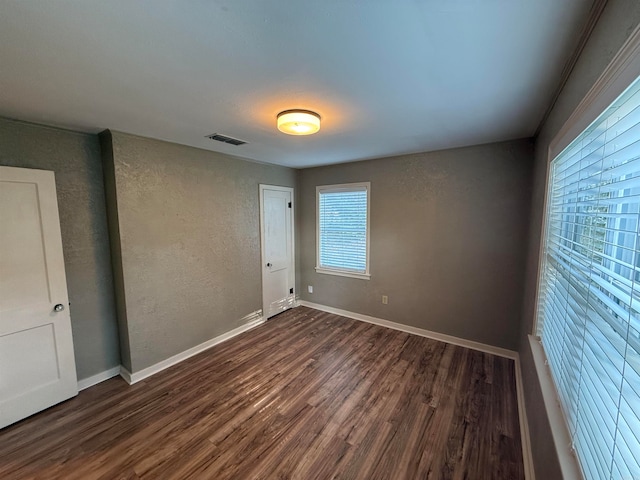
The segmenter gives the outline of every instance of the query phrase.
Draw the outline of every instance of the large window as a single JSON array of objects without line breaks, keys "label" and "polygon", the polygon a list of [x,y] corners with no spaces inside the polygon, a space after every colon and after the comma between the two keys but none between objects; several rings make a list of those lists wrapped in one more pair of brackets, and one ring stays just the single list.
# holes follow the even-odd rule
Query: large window
[{"label": "large window", "polygon": [[369,213],[369,199],[370,183],[354,183],[341,185],[321,186],[317,187],[317,257],[316,272],[362,278],[369,278],[369,241],[368,237]]},{"label": "large window", "polygon": [[537,327],[560,400],[574,448],[585,477],[595,479],[640,478],[640,244],[639,231],[640,209],[640,81],[636,81],[585,131],[552,161],[550,168],[543,258],[540,278]]}]

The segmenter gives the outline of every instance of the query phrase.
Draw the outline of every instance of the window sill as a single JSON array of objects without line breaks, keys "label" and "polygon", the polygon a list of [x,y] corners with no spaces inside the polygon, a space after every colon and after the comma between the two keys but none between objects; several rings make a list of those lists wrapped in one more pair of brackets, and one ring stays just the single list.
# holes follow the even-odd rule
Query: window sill
[{"label": "window sill", "polygon": [[542,345],[533,335],[529,335],[528,338],[531,351],[542,394],[544,406],[546,411],[552,434],[552,438],[558,458],[559,464],[564,478],[569,479],[580,479],[584,477],[581,474],[577,459],[570,449],[571,440],[565,417],[559,402],[558,394],[552,378],[551,372],[546,364],[546,357]]},{"label": "window sill", "polygon": [[316,267],[315,268],[316,273],[323,274],[333,275],[368,280],[370,279],[370,274],[366,273],[361,273],[344,271],[328,269],[324,268]]}]

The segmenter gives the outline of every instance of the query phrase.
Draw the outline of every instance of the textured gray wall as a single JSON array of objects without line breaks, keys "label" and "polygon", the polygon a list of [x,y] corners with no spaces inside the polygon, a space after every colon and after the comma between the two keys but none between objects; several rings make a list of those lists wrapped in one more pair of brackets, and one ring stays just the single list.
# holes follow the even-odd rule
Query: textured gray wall
[{"label": "textured gray wall", "polygon": [[545,190],[545,181],[547,165],[547,153],[549,145],[560,129],[595,82],[636,26],[640,23],[640,3],[636,0],[609,0],[601,18],[576,65],[551,114],[536,141],[535,152],[534,187],[530,220],[529,239],[523,308],[522,333],[519,349],[525,389],[526,402],[535,467],[537,478],[561,478],[557,456],[552,443],[550,430],[527,338],[532,332],[534,320],[535,297]]},{"label": "textured gray wall", "polygon": [[111,131],[113,154],[113,185],[117,206],[122,274],[122,287],[126,306],[126,324],[131,357],[125,360],[133,373],[240,326],[239,320],[246,315],[262,308],[259,215],[259,183],[295,187],[296,173],[294,169],[250,162],[218,153]]},{"label": "textured gray wall", "polygon": [[51,170],[55,173],[67,282],[71,306],[70,311],[78,378],[83,379],[119,365],[118,335],[115,312],[102,172],[98,139],[96,135],[88,135],[4,119],[0,119],[0,165]]},{"label": "textured gray wall", "polygon": [[115,305],[117,316],[120,348],[121,364],[131,372],[131,358],[127,320],[126,301],[124,290],[124,279],[122,267],[122,257],[118,213],[113,156],[113,148],[112,137],[110,131],[105,131],[100,134],[100,145],[103,164],[105,196],[107,209],[107,214],[111,252],[111,261],[114,290],[119,293],[115,297]]},{"label": "textured gray wall", "polygon": [[[528,140],[510,142],[307,169],[300,171],[299,227],[301,296],[305,300],[514,350],[518,341],[530,192],[532,145]],[[316,251],[315,186],[322,185],[371,181],[370,256],[370,281],[315,273]],[[381,303],[382,294],[390,296],[388,306]],[[314,294],[307,293],[307,285],[314,285]]]}]

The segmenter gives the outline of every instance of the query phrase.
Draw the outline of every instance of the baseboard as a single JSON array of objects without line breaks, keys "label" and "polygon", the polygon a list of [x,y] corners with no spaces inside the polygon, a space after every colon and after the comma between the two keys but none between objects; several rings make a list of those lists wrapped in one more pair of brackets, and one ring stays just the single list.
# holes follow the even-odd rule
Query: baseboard
[{"label": "baseboard", "polygon": [[78,391],[86,389],[97,384],[107,380],[116,376],[120,373],[120,366],[118,366],[99,373],[87,378],[78,381]]},{"label": "baseboard", "polygon": [[519,354],[515,361],[516,388],[521,438],[524,470],[525,476],[525,480],[535,480],[535,474],[533,466],[533,461],[527,415],[526,411],[524,395],[524,388]]},{"label": "baseboard", "polygon": [[127,368],[121,365],[119,370],[119,374],[130,386],[133,382],[132,381],[132,375]]},{"label": "baseboard", "polygon": [[121,365],[119,372],[120,376],[129,384],[134,384],[187,359],[236,336],[260,325],[265,322],[260,309],[243,317],[240,321],[242,322],[247,321],[243,325],[198,345],[166,359],[151,366],[136,372],[131,372]]},{"label": "baseboard", "polygon": [[532,456],[528,426],[524,400],[524,392],[520,367],[519,354],[514,351],[452,336],[390,321],[370,316],[310,302],[299,300],[299,305],[373,324],[441,341],[447,343],[504,357],[514,360],[514,365],[516,377],[516,388],[521,436],[525,480],[534,480],[535,476],[533,468]]},{"label": "baseboard", "polygon": [[517,352],[507,349],[460,338],[453,336],[390,321],[366,315],[301,300],[299,305],[327,312],[393,329],[459,346],[460,346],[512,359],[518,358]]}]

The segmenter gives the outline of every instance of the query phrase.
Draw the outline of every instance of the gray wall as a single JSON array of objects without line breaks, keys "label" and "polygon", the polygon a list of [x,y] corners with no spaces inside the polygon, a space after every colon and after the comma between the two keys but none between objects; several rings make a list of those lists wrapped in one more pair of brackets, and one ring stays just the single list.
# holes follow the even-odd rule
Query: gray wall
[{"label": "gray wall", "polygon": [[535,149],[534,189],[530,219],[530,226],[522,322],[522,335],[519,349],[525,388],[525,394],[534,460],[537,478],[561,478],[556,452],[551,441],[550,430],[527,338],[533,329],[536,286],[546,177],[548,146],[563,125],[640,21],[640,3],[636,0],[609,0],[604,12],[552,112],[536,141]]},{"label": "gray wall", "polygon": [[[293,169],[251,162],[213,152],[111,131],[112,155],[104,148],[107,176],[109,207],[117,206],[117,219],[112,215],[119,229],[119,248],[114,247],[121,260],[117,294],[127,312],[121,320],[126,326],[128,349],[123,349],[123,363],[133,373],[240,326],[242,317],[262,308],[259,215],[259,183],[295,187],[297,173]],[[110,142],[106,133],[102,135],[103,144]]]},{"label": "gray wall", "polygon": [[101,162],[99,145],[97,136],[72,132],[4,119],[0,119],[0,165],[51,170],[55,173],[67,282],[71,306],[70,311],[78,378],[83,379],[119,365],[118,337],[114,301]]},{"label": "gray wall", "polygon": [[124,292],[122,261],[118,211],[113,156],[113,143],[110,131],[105,131],[100,136],[101,153],[103,161],[104,183],[109,231],[109,238],[111,250],[111,263],[113,275],[115,292],[115,305],[118,326],[121,364],[131,372],[131,356],[127,321],[126,300]]},{"label": "gray wall", "polygon": [[[299,229],[301,294],[303,300],[335,307],[488,344],[515,350],[518,344],[530,192],[530,182],[533,151],[529,140],[516,141],[307,169],[300,171]],[[370,256],[370,281],[315,273],[316,251],[315,186],[364,181],[371,181]],[[382,294],[389,296],[389,305],[382,305]],[[307,293],[307,285],[314,285],[314,294]]]}]

